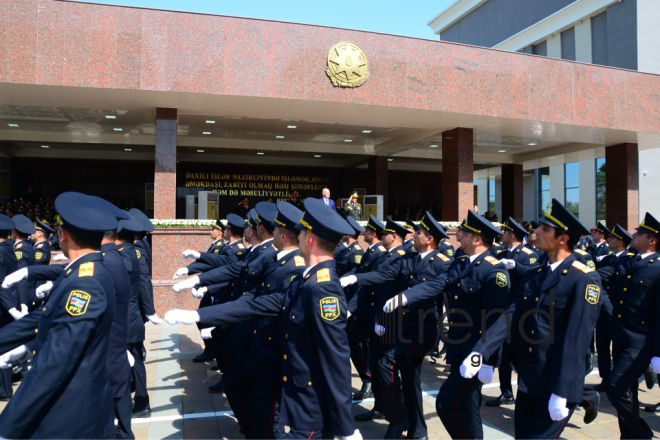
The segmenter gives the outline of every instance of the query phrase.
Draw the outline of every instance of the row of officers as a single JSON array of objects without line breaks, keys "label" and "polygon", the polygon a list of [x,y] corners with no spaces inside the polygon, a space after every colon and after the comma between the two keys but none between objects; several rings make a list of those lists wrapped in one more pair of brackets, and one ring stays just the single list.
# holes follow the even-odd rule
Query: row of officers
[{"label": "row of officers", "polygon": [[[145,322],[162,323],[155,312],[150,271],[151,250],[145,236],[154,229],[151,222],[140,210],[123,211],[104,199],[69,191],[57,197],[53,203],[58,213],[57,231],[44,221],[37,220],[34,224],[26,217],[18,215],[11,218],[0,214],[0,275],[4,279],[0,288],[0,365],[0,400],[9,402],[0,415],[0,438],[134,438],[131,428],[131,418],[149,416],[150,408],[144,361]],[[63,260],[66,264],[51,264],[52,237],[55,233],[62,252],[53,255],[52,260]],[[22,380],[14,394],[12,388],[12,370],[22,366]]]},{"label": "row of officers", "polygon": [[[428,434],[422,406],[421,367],[425,356],[443,340],[450,371],[437,396],[436,411],[452,438],[482,438],[481,386],[493,380],[493,368],[517,370],[518,390],[515,402],[515,429],[517,438],[558,438],[578,405],[584,406],[591,422],[597,415],[598,391],[585,386],[584,379],[592,352],[591,342],[600,319],[609,319],[612,353],[603,388],[617,411],[622,438],[650,437],[653,433],[638,415],[637,379],[650,365],[653,372],[660,373],[658,286],[658,238],[660,223],[648,213],[633,236],[617,226],[610,232],[600,225],[611,249],[573,252],[580,237],[589,231],[556,199],[531,234],[510,218],[499,228],[470,210],[458,230],[459,250],[449,246],[445,229],[427,212],[418,224],[381,223],[372,217],[364,229],[355,221],[343,219],[319,200],[307,199],[303,211],[288,203],[259,202],[246,220],[231,214],[210,231],[214,241],[206,253],[187,249],[182,255],[195,261],[176,271],[175,293],[188,289],[201,300],[199,310],[170,310],[164,317],[169,324],[198,325],[207,347],[205,357],[214,356],[223,374],[223,389],[246,438],[362,438],[351,415],[352,399],[374,394],[374,409],[358,420],[383,417],[389,422],[385,438],[425,438]],[[116,338],[123,319],[130,335],[132,295],[125,312],[119,312],[119,289],[133,293],[131,273],[150,252],[128,247],[147,227],[135,216],[82,193],[64,193],[55,202],[61,217],[60,246],[72,263],[58,268],[32,266],[16,272],[16,254],[3,252],[3,307],[22,315],[16,319],[9,311],[0,333],[0,367],[10,367],[32,352],[32,367],[0,417],[0,438],[109,438],[123,435],[112,425],[126,399],[127,375],[117,375],[114,363],[138,362],[143,350],[120,351]],[[50,279],[55,280],[32,297],[25,315],[16,291],[19,283]],[[160,322],[138,293],[136,299],[144,340],[144,321]],[[358,395],[351,396],[351,360],[365,384]],[[14,221],[0,217],[0,237],[17,228]],[[369,246],[365,252],[355,242],[361,233]],[[128,249],[132,264],[128,265],[122,253]],[[448,333],[439,331],[446,318]],[[494,245],[495,237],[502,236],[502,245]]]},{"label": "row of officers", "polygon": [[[189,276],[173,286],[176,293],[188,289],[201,301],[197,311],[172,310],[165,315],[167,323],[197,324],[207,345],[198,362],[215,357],[223,374],[221,382],[212,386],[210,391],[224,391],[246,438],[360,437],[350,413],[351,401],[374,396],[374,409],[355,417],[355,422],[383,418],[389,422],[384,438],[426,438],[428,434],[422,406],[421,368],[425,355],[436,350],[442,340],[451,372],[437,395],[436,411],[452,438],[483,438],[480,410],[482,384],[492,381],[494,367],[500,370],[502,395],[489,405],[515,404],[515,429],[517,438],[557,438],[578,406],[585,408],[585,423],[591,423],[598,415],[599,392],[605,392],[617,411],[622,438],[650,437],[653,433],[638,414],[637,379],[647,368],[660,373],[660,329],[658,244],[659,222],[648,213],[633,236],[618,225],[610,231],[599,223],[593,234],[595,244],[586,251],[577,249],[578,240],[590,231],[556,199],[550,210],[527,230],[510,217],[500,228],[471,211],[458,229],[459,250],[448,244],[446,230],[427,212],[419,223],[370,220],[364,229],[350,217],[346,222],[318,201],[308,200],[304,213],[285,203],[259,203],[245,220],[228,216],[228,225],[218,222],[208,252],[187,250],[182,254],[195,262],[176,271],[175,278]],[[592,368],[597,346],[602,384],[594,388],[585,386],[585,376]],[[362,380],[362,390],[351,397],[349,357]],[[512,397],[511,370],[518,372],[518,394]],[[360,233],[369,247],[365,250],[356,243]],[[440,330],[446,320],[449,328],[446,334]]]}]

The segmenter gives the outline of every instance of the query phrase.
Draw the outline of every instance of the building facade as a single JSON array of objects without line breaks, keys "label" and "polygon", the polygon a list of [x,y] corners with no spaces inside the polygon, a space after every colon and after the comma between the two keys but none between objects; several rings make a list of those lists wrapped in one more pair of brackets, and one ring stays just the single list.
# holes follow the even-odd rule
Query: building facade
[{"label": "building facade", "polygon": [[[427,23],[438,36],[440,40],[624,69],[660,74],[660,2],[653,0],[556,0],[534,1],[498,0],[458,0]],[[524,162],[524,205],[525,219],[535,219],[547,204],[547,195],[567,202],[587,225],[595,225],[595,221],[606,221],[606,208],[603,195],[605,148],[594,148],[593,157],[581,157],[571,154],[553,156],[543,163],[534,161]],[[639,215],[647,211],[660,215],[660,174],[648,165],[660,162],[660,145],[650,144],[639,150]],[[497,169],[475,172],[475,183],[478,187],[478,203],[480,210],[492,210],[487,201],[501,186],[498,182],[501,170]],[[501,208],[495,205],[494,210],[501,215]]]}]

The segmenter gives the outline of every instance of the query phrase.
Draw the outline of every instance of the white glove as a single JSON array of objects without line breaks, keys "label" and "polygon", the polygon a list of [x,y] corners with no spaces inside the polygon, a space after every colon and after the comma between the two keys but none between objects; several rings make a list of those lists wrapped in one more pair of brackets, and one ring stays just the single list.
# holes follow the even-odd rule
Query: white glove
[{"label": "white glove", "polygon": [[176,284],[172,287],[173,291],[178,293],[179,292],[184,289],[190,289],[194,287],[199,284],[199,276],[194,276],[180,282]]},{"label": "white glove", "polygon": [[16,320],[18,320],[25,316],[19,311],[15,308],[12,308],[8,310],[9,314]]},{"label": "white glove", "polygon": [[173,279],[175,280],[184,275],[187,275],[188,273],[188,268],[186,267],[181,267],[183,268],[179,268],[175,273]]},{"label": "white glove", "polygon": [[554,394],[552,394],[549,400],[548,408],[550,416],[553,421],[559,421],[565,419],[569,414],[569,410],[566,406],[567,400]]},{"label": "white glove", "polygon": [[340,278],[340,283],[342,288],[344,288],[351,285],[356,283],[358,278],[354,275],[349,275],[344,277]]},{"label": "white glove", "polygon": [[212,336],[211,333],[214,329],[215,331],[215,327],[211,327],[209,328],[205,328],[201,329],[200,334],[202,339],[211,339]]},{"label": "white glove", "polygon": [[53,256],[52,259],[54,261],[63,261],[68,260],[68,256],[67,258],[63,253],[61,253]]},{"label": "white glove", "polygon": [[200,317],[197,311],[191,311],[176,309],[166,312],[164,317],[165,321],[169,324],[174,325],[179,323],[187,325],[191,325],[200,321]]},{"label": "white glove", "polygon": [[26,304],[21,304],[21,313],[25,316],[29,314],[29,310]]},{"label": "white glove", "polygon": [[15,362],[23,357],[27,352],[27,347],[24,345],[22,345],[13,349],[6,353],[5,353],[0,356],[0,369],[4,369],[11,368]]},{"label": "white glove", "polygon": [[26,267],[13,272],[5,277],[2,284],[2,288],[8,288],[12,285],[17,283],[28,278],[28,268]]},{"label": "white glove", "polygon": [[652,357],[651,362],[651,368],[654,374],[660,374],[660,357]]},{"label": "white glove", "polygon": [[487,384],[492,383],[493,379],[494,370],[492,366],[484,364],[483,363],[481,367],[479,370],[478,374],[478,378],[482,383]]},{"label": "white glove", "polygon": [[203,287],[195,288],[193,286],[192,291],[192,295],[196,298],[203,298],[208,289],[207,287]]},{"label": "white glove", "polygon": [[[386,313],[391,313],[396,309],[401,306],[405,306],[408,304],[408,300],[404,294],[399,294],[394,297],[388,300],[384,306],[382,310]],[[399,297],[402,297],[400,302]]]},{"label": "white glove", "polygon": [[377,324],[375,324],[375,330],[374,328],[375,333],[379,336],[383,336],[385,333],[386,328],[381,325]]},{"label": "white glove", "polygon": [[157,325],[161,324],[163,320],[160,318],[155,314],[151,315],[147,315],[146,317],[152,324]]},{"label": "white glove", "polygon": [[510,259],[501,259],[500,261],[505,265],[506,269],[511,270],[515,268],[516,267],[516,263],[514,260]]},{"label": "white glove", "polygon": [[334,436],[334,440],[362,440],[363,438],[359,430],[360,429],[356,429],[352,435],[348,436]]},{"label": "white glove", "polygon": [[50,291],[52,289],[53,285],[52,281],[49,281],[44,284],[38,287],[37,288],[35,294],[38,300],[39,299],[44,299]]},{"label": "white glove", "polygon": [[460,367],[460,373],[462,377],[467,379],[471,379],[478,374],[480,370],[483,363],[481,354],[477,352],[471,352],[464,360]]},{"label": "white glove", "polygon": [[200,252],[193,250],[192,250],[188,249],[190,250],[186,250],[182,253],[182,257],[185,258],[199,259],[201,255]]},{"label": "white glove", "polygon": [[601,255],[603,256],[599,256],[595,259],[599,262],[601,261],[609,255]]},{"label": "white glove", "polygon": [[126,351],[127,355],[130,368],[131,367],[133,367],[135,363],[135,359],[133,355],[128,350]]},{"label": "white glove", "polygon": [[347,319],[351,317],[352,315],[352,314],[349,309],[347,312]]}]

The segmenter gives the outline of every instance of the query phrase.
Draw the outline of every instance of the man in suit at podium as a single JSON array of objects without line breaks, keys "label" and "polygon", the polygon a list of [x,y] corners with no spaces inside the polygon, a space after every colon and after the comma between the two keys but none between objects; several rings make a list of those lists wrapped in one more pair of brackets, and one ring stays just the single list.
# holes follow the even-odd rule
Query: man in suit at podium
[{"label": "man in suit at podium", "polygon": [[330,191],[327,187],[322,190],[322,198],[318,199],[321,201],[327,206],[333,210],[333,211],[337,212],[336,205],[335,207],[335,203],[330,197]]}]

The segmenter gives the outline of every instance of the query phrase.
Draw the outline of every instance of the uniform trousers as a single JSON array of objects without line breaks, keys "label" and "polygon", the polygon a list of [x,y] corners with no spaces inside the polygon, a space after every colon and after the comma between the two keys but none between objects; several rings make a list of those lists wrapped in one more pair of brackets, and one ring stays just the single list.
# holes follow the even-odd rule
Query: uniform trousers
[{"label": "uniform trousers", "polygon": [[149,398],[146,382],[146,371],[144,363],[144,347],[143,340],[139,342],[131,343],[128,344],[128,350],[136,361],[131,369],[131,377],[135,387],[134,405],[133,409],[137,411],[139,410],[143,410],[150,407]]},{"label": "uniform trousers", "polygon": [[122,396],[115,396],[114,399],[115,417],[119,423],[115,426],[116,430],[116,438],[121,439],[134,439],[135,437],[131,430],[132,404],[130,390],[128,387],[124,387],[125,391]]},{"label": "uniform trousers", "polygon": [[233,356],[229,367],[223,376],[225,394],[228,402],[238,422],[242,432],[247,438],[251,438],[253,428],[251,415],[254,407],[254,403],[251,398],[254,394],[252,388],[254,380],[245,370],[244,366],[247,353],[244,351],[239,351]]},{"label": "uniform trousers", "polygon": [[7,368],[5,369],[0,369],[0,397],[12,397],[13,393],[12,382],[12,368]]},{"label": "uniform trousers", "polygon": [[515,429],[515,437],[518,439],[558,439],[571,417],[576,407],[576,403],[566,403],[570,414],[564,419],[559,421],[555,421],[551,419],[548,409],[548,405],[550,397],[544,398],[537,397],[518,390],[516,398],[516,402],[514,414],[515,421],[514,425]]},{"label": "uniform trousers", "polygon": [[281,387],[277,377],[270,381],[265,381],[261,379],[256,380],[252,380],[251,390],[253,407],[251,416],[252,428],[252,438],[257,439],[270,439],[279,438],[284,435],[284,427],[280,425],[279,414],[280,409]]},{"label": "uniform trousers", "polygon": [[482,400],[481,388],[482,384],[476,375],[471,379],[465,379],[460,374],[460,364],[454,363],[451,367],[449,376],[443,384],[436,398],[436,410],[445,428],[453,439],[483,439],[483,429],[480,408]]},{"label": "uniform trousers", "polygon": [[647,350],[623,347],[615,344],[613,348],[613,367],[607,383],[607,396],[617,412],[621,438],[628,439],[651,438],[653,433],[645,421],[639,417],[638,384],[638,378],[646,371],[651,359],[651,353]]},{"label": "uniform trousers", "polygon": [[611,329],[612,323],[612,315],[607,313],[604,306],[601,310],[597,323],[595,338],[596,348],[598,356],[597,360],[598,362],[599,376],[606,382],[612,368],[611,353],[610,347],[612,340],[612,333]]},{"label": "uniform trousers", "polygon": [[[206,294],[202,298],[199,304],[198,310],[199,309],[213,305],[213,300],[210,295]],[[214,350],[212,348],[212,340],[203,340],[204,348],[204,353],[209,354],[214,354]],[[206,327],[197,322],[197,326],[199,330]]]},{"label": "uniform trousers", "polygon": [[357,371],[360,378],[364,383],[373,379],[368,367],[368,341],[374,326],[373,322],[365,319],[360,319],[356,318],[348,330],[348,338],[349,342],[351,359]]},{"label": "uniform trousers", "polygon": [[510,345],[505,343],[503,347],[502,354],[502,360],[500,365],[498,369],[499,374],[500,388],[501,393],[504,397],[511,398],[513,397],[512,380],[512,367],[511,363],[512,355],[510,354],[511,350]]},{"label": "uniform trousers", "polygon": [[390,345],[383,352],[377,364],[377,370],[372,370],[373,375],[378,375],[378,382],[383,394],[384,402],[383,408],[386,420],[394,425],[407,420],[410,424],[408,435],[412,438],[419,438],[427,435],[427,427],[424,418],[421,387],[421,366],[425,356],[432,348],[435,341],[435,333],[429,341],[415,342],[406,343],[398,341]]}]

